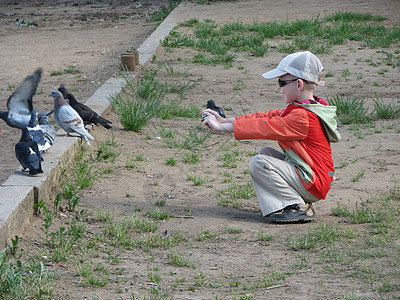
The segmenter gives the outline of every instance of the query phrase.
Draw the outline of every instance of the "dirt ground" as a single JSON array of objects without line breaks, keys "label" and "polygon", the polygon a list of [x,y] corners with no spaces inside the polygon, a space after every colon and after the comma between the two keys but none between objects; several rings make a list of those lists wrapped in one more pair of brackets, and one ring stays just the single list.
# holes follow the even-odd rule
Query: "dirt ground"
[{"label": "dirt ground", "polygon": [[[52,98],[48,97],[49,93],[63,82],[70,89],[78,94],[80,99],[87,99],[103,83],[113,74],[118,72],[119,55],[131,47],[136,48],[147,38],[156,27],[157,23],[150,20],[152,15],[168,5],[168,0],[119,1],[32,1],[23,0],[19,1],[0,1],[0,42],[1,46],[0,61],[0,110],[6,110],[6,101],[16,87],[30,74],[38,67],[42,67],[44,71],[37,93],[34,99],[34,106],[41,112],[50,110],[53,106]],[[19,165],[15,158],[14,147],[20,137],[19,130],[7,127],[3,122],[0,126],[0,141],[4,150],[0,160],[0,182],[4,181]],[[70,74],[61,72],[72,67],[80,73]],[[64,74],[52,76],[51,73],[60,72]],[[32,27],[27,26],[31,23],[37,25]]]},{"label": "dirt ground", "polygon": [[[380,295],[373,287],[350,272],[328,272],[309,251],[308,267],[293,271],[293,266],[303,255],[284,246],[288,234],[302,234],[314,225],[335,224],[340,221],[330,211],[340,203],[354,207],[377,193],[393,187],[400,178],[399,158],[400,154],[399,120],[377,121],[374,128],[363,127],[355,130],[347,126],[340,126],[342,141],[332,145],[336,172],[334,182],[326,200],[315,204],[317,217],[314,224],[272,225],[262,217],[256,197],[239,200],[241,207],[223,206],[218,191],[232,189],[232,183],[242,184],[251,181],[246,172],[251,155],[263,146],[278,147],[274,141],[235,141],[232,135],[212,133],[207,149],[198,151],[199,164],[183,163],[184,151],[166,147],[158,137],[160,128],[174,128],[184,134],[201,123],[193,119],[154,120],[137,133],[125,131],[112,111],[105,117],[113,121],[112,132],[96,127],[93,131],[96,141],[90,150],[93,154],[102,142],[113,139],[120,154],[113,163],[104,164],[113,171],[102,175],[91,187],[79,192],[79,208],[91,212],[86,239],[102,229],[103,224],[94,221],[97,210],[112,214],[119,218],[155,209],[157,203],[165,202],[161,209],[170,212],[172,217],[159,223],[157,234],[166,236],[179,232],[187,241],[172,247],[195,263],[196,269],[172,266],[166,255],[169,250],[157,248],[146,251],[142,247],[114,250],[119,259],[118,272],[112,273],[110,282],[104,287],[86,286],[69,262],[58,263],[47,261],[47,268],[59,276],[54,292],[54,299],[130,299],[146,295],[163,298],[153,290],[167,291],[169,299],[312,299],[396,298],[400,297],[399,289]],[[137,47],[154,28],[147,16],[161,6],[138,1],[127,4],[128,9],[97,2],[76,5],[67,1],[55,5],[6,5],[7,13],[2,10],[0,35],[2,46],[0,76],[2,106],[9,95],[8,84],[17,84],[39,65],[45,68],[45,74],[39,88],[44,92],[35,98],[35,104],[44,109],[52,108],[47,93],[62,82],[77,89],[75,94],[84,100],[117,69],[118,55],[130,45]],[[261,58],[239,53],[232,68],[192,65],[193,52],[186,48],[169,51],[159,48],[156,62],[167,63],[182,71],[190,67],[186,79],[199,80],[199,84],[182,99],[184,104],[202,107],[209,98],[226,108],[228,117],[284,107],[275,81],[266,81],[260,75],[275,66],[285,54],[271,50]],[[399,1],[306,1],[220,1],[207,5],[184,3],[186,8],[182,13],[182,21],[192,18],[216,20],[217,24],[239,19],[244,22],[307,19],[345,10],[380,15],[387,18],[386,25],[398,24]],[[399,103],[399,69],[368,63],[381,61],[385,54],[355,42],[335,47],[332,53],[319,55],[327,72],[335,75],[325,78],[325,86],[317,88],[316,95],[325,96],[339,95],[365,98],[372,110],[375,92],[385,103]],[[45,247],[42,217],[34,217],[30,226],[21,236],[21,245],[27,252],[38,253]],[[239,277],[243,286],[263,277],[290,270],[284,281],[272,288],[259,289],[240,294],[227,282]],[[19,165],[7,165],[13,156],[13,145],[20,136],[2,124],[0,138],[3,145],[2,170],[13,170]],[[224,152],[240,151],[236,169],[224,167],[219,158]],[[83,73],[78,79],[73,75],[49,76],[51,71],[75,64]],[[17,26],[12,22],[17,17],[39,22],[40,26],[32,28]],[[127,158],[142,154],[144,161],[135,161],[136,168],[126,168]],[[260,243],[256,236],[261,232],[275,237],[271,243]],[[187,175],[195,175],[206,179],[204,185],[194,186]],[[65,210],[57,220],[56,224],[71,224]],[[206,231],[216,235],[199,242],[198,236]],[[174,168],[164,163],[170,156],[178,161]],[[92,260],[99,264],[107,260],[104,253]],[[158,274],[162,279],[158,282],[149,279],[150,274]],[[345,79],[341,74],[346,68],[351,72]],[[351,180],[361,171],[363,175],[357,181]],[[398,45],[384,51],[400,50]],[[227,172],[231,174],[231,182],[225,179]],[[387,68],[383,75],[378,71]],[[205,284],[198,283],[203,277]],[[43,16],[51,20],[44,22]],[[128,17],[120,20],[121,15]]]}]

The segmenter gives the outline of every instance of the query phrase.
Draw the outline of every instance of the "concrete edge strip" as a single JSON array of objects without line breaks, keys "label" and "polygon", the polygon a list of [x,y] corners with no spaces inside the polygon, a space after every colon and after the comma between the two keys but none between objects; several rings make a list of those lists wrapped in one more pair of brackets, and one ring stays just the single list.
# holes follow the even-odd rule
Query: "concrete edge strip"
[{"label": "concrete edge strip", "polygon": [[[80,140],[75,138],[57,138],[57,142],[54,144],[49,153],[45,154],[45,159],[42,165],[44,173],[36,176],[30,176],[18,170],[14,171],[0,187],[0,249],[3,249],[8,242],[16,235],[20,234],[28,223],[34,212],[34,204],[42,200],[49,202],[52,192],[59,183],[61,171],[66,164],[70,161],[74,154]],[[152,58],[158,48],[160,40],[166,37],[177,24],[179,13],[183,8],[183,4],[179,4],[156,29],[142,44],[138,49],[139,55],[139,62],[142,66]],[[85,103],[100,115],[104,114],[111,106],[109,100],[110,95],[117,94],[122,90],[126,83],[122,76],[117,76],[113,75],[100,87],[95,92]],[[64,133],[61,129],[57,134],[62,134]]]}]

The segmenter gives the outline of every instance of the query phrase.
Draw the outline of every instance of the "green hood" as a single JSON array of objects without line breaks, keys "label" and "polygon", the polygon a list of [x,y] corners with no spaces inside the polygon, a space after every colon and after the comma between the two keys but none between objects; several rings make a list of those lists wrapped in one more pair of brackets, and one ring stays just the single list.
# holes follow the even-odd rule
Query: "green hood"
[{"label": "green hood", "polygon": [[304,108],[316,114],[321,120],[328,138],[330,142],[338,142],[341,138],[341,136],[337,129],[336,112],[336,106],[331,106],[319,104],[308,104],[292,103],[293,105]]}]

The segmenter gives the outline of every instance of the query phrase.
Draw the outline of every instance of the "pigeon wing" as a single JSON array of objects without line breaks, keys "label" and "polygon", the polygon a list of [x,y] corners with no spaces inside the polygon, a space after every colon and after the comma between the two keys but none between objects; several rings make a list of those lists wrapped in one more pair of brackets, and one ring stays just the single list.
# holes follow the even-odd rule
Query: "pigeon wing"
[{"label": "pigeon wing", "polygon": [[21,166],[25,169],[29,168],[28,159],[30,153],[29,148],[26,143],[25,141],[19,141],[15,146],[15,152],[17,160],[20,162]]},{"label": "pigeon wing", "polygon": [[88,133],[84,127],[83,121],[81,117],[79,115],[71,106],[67,105],[62,105],[56,112],[56,120],[58,119],[59,124],[65,131],[70,132],[75,132],[81,135],[84,139],[88,138],[92,140],[94,140],[94,138]]},{"label": "pigeon wing", "polygon": [[17,88],[14,92],[9,98],[7,102],[7,107],[9,111],[13,114],[30,115],[33,108],[33,102],[32,98],[35,93],[42,74],[42,70],[43,69],[39,68],[32,74],[25,79]]},{"label": "pigeon wing", "polygon": [[85,105],[80,103],[77,104],[72,106],[78,113],[81,117],[85,124],[89,123],[93,123],[95,122],[91,121],[97,117],[97,113],[92,110],[92,109]]}]

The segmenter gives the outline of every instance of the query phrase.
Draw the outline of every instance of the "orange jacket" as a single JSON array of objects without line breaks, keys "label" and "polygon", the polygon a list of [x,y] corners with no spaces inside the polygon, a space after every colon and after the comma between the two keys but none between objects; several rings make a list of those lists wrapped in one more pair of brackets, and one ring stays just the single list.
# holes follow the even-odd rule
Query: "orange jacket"
[{"label": "orange jacket", "polygon": [[[306,105],[296,103],[292,103],[282,110],[271,110],[265,113],[255,113],[237,117],[234,122],[234,132],[235,138],[239,140],[248,139],[263,139],[276,140],[282,149],[286,156],[285,160],[293,164],[296,168],[304,186],[310,193],[321,199],[325,199],[326,195],[330,188],[330,184],[333,180],[334,168],[331,149],[326,132],[324,129],[324,118],[328,118],[336,124],[335,116],[336,108],[317,103],[308,105],[313,105],[313,111],[318,110],[318,107],[333,108],[327,117],[325,108],[323,118],[315,113],[309,110]],[[337,132],[336,128],[332,129]]]}]

